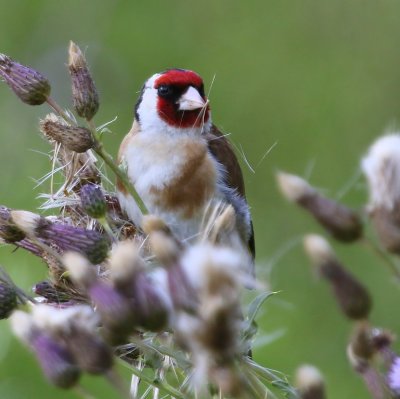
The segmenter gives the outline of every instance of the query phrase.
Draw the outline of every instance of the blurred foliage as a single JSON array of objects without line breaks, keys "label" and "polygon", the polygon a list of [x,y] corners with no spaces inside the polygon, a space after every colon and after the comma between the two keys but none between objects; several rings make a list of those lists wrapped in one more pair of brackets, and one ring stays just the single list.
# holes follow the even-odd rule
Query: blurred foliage
[{"label": "blurred foliage", "polygon": [[[346,361],[345,348],[351,328],[340,314],[325,284],[315,282],[305,257],[298,245],[288,251],[283,248],[304,233],[320,230],[309,217],[283,201],[276,188],[272,173],[279,168],[305,176],[333,197],[343,194],[343,187],[354,182],[341,198],[349,205],[358,206],[366,202],[365,184],[361,179],[356,179],[360,157],[374,138],[389,127],[395,126],[400,116],[400,74],[399,25],[400,2],[392,0],[343,0],[263,1],[205,0],[201,1],[73,0],[62,2],[58,0],[0,0],[0,51],[43,72],[52,82],[54,98],[67,107],[70,103],[69,80],[65,66],[68,41],[72,39],[87,50],[87,56],[101,96],[101,108],[96,120],[99,125],[118,116],[105,143],[114,155],[123,136],[130,129],[137,93],[146,78],[155,72],[174,66],[193,69],[203,76],[209,89],[214,121],[227,133],[254,170],[254,174],[242,161],[247,183],[247,191],[254,218],[260,280],[269,280],[273,289],[282,291],[266,303],[259,325],[266,334],[283,329],[287,332],[274,343],[254,349],[256,361],[291,375],[299,363],[310,362],[319,367],[326,377],[329,398],[367,397],[365,389]],[[1,203],[11,207],[33,210],[39,205],[38,194],[49,189],[48,182],[37,189],[35,181],[49,171],[48,147],[38,134],[38,116],[45,116],[46,107],[28,107],[18,101],[6,86],[0,88],[0,131]],[[9,399],[36,398],[72,398],[75,394],[59,392],[47,386],[33,358],[10,335],[7,322],[2,321],[0,329],[0,397]],[[375,301],[372,319],[376,324],[400,331],[400,322],[389,309],[395,309],[399,293],[384,265],[360,246],[335,245],[339,256],[370,289]],[[19,284],[29,290],[33,283],[45,275],[45,267],[31,257],[4,246],[0,251],[0,261]],[[83,382],[100,399],[112,396],[103,382],[89,378]]]}]

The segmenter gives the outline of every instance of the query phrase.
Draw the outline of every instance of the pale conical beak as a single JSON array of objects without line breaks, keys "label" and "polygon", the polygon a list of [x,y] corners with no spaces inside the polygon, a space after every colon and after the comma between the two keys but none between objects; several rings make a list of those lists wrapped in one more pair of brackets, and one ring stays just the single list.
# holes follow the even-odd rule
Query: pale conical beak
[{"label": "pale conical beak", "polygon": [[187,91],[183,94],[177,102],[179,106],[179,110],[193,110],[197,109],[202,108],[205,106],[206,102],[201,96],[197,90],[194,87],[190,86]]}]

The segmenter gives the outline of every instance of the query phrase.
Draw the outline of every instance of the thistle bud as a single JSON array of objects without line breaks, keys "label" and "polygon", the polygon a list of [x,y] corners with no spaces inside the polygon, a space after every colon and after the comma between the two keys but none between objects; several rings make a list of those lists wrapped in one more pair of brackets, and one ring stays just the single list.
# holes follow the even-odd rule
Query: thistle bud
[{"label": "thistle bud", "polygon": [[93,80],[90,74],[86,60],[82,52],[78,46],[71,41],[69,49],[69,61],[68,66],[71,78],[72,86],[73,104],[75,109],[79,116],[91,120],[98,110],[99,106],[99,100],[97,91]]},{"label": "thistle bud", "polygon": [[295,385],[299,393],[301,399],[326,399],[325,383],[322,375],[319,370],[315,367],[311,365],[303,365],[297,369],[296,374],[295,381]]},{"label": "thistle bud", "polygon": [[123,339],[127,335],[132,332],[136,322],[135,314],[129,301],[112,286],[98,277],[93,266],[84,257],[77,253],[69,252],[64,255],[63,260],[64,264],[71,274],[71,279],[85,289],[88,296],[96,307],[96,309],[100,316],[104,326],[113,333],[113,336]]},{"label": "thistle bud", "polygon": [[35,354],[46,377],[50,382],[58,387],[66,389],[76,385],[80,376],[80,371],[68,350],[51,336],[40,329],[36,326],[31,315],[21,311],[17,311],[12,314],[11,321],[13,331],[20,339],[32,349]]},{"label": "thistle bud", "polygon": [[70,353],[78,366],[83,370],[92,374],[101,374],[106,372],[111,368],[113,361],[111,351],[107,344],[97,335],[97,331],[99,323],[97,315],[89,306],[83,305],[77,305],[65,308],[56,308],[45,305],[39,305],[34,308],[33,315],[36,324],[41,328],[49,332],[58,342],[63,343]]},{"label": "thistle bud", "polygon": [[51,303],[60,303],[69,301],[72,298],[68,294],[58,290],[48,281],[42,281],[34,285],[32,289],[35,294],[44,298]]},{"label": "thistle bud", "polygon": [[23,211],[11,211],[11,217],[14,223],[23,231],[30,236],[42,239],[49,243],[55,244],[63,251],[71,251],[78,252],[86,256],[91,263],[98,264],[105,260],[108,254],[110,243],[106,236],[95,230],[91,230],[60,223],[54,223],[47,219],[31,212]]},{"label": "thistle bud", "polygon": [[107,204],[104,195],[100,186],[93,184],[86,184],[81,187],[80,193],[81,205],[83,209],[90,217],[95,218],[101,218],[105,217],[107,210]]},{"label": "thistle bud", "polygon": [[11,220],[11,213],[10,215],[11,210],[5,207],[0,206],[0,238],[4,240],[7,243],[12,243],[20,241],[25,238],[25,233],[18,228]]},{"label": "thistle bud", "polygon": [[368,318],[372,305],[372,300],[366,288],[351,274],[340,264],[329,244],[323,237],[316,235],[309,235],[304,238],[304,243],[305,251],[317,268],[320,275],[329,281],[336,299],[343,313],[349,318],[355,320],[364,319]]},{"label": "thistle bud", "polygon": [[75,152],[80,153],[85,152],[94,147],[94,141],[90,130],[85,128],[68,125],[65,121],[53,114],[48,114],[45,119],[40,121],[40,129],[47,139],[55,141],[63,145],[68,149]]},{"label": "thistle bud", "polygon": [[0,53],[0,76],[6,83],[23,102],[30,105],[39,105],[45,102],[50,94],[51,87],[48,80],[39,72],[29,67],[19,64],[6,55]]},{"label": "thistle bud", "polygon": [[337,240],[345,242],[351,242],[358,239],[362,236],[363,225],[360,216],[353,210],[331,199],[322,196],[316,189],[311,186],[303,179],[297,176],[289,174],[280,171],[277,175],[278,184],[284,196],[289,200],[296,203],[309,211],[314,218]]},{"label": "thistle bud", "polygon": [[0,319],[4,319],[8,318],[11,313],[17,306],[17,296],[15,288],[12,284],[5,281],[0,280]]}]

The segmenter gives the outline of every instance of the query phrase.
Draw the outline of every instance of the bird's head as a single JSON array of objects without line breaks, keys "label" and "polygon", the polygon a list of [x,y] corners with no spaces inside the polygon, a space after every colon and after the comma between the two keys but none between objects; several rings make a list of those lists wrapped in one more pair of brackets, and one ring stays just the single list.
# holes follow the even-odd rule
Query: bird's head
[{"label": "bird's head", "polygon": [[135,117],[143,129],[154,129],[158,130],[167,128],[167,130],[185,129],[194,130],[202,129],[204,125],[210,122],[210,111],[209,104],[204,92],[204,86],[202,78],[196,73],[190,70],[178,69],[170,69],[154,75],[145,82],[140,96],[135,108]]}]

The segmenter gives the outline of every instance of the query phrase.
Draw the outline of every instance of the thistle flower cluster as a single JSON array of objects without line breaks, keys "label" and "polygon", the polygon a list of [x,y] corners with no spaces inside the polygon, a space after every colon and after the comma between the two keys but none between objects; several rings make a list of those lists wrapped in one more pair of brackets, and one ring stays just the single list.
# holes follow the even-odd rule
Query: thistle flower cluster
[{"label": "thistle flower cluster", "polygon": [[26,297],[12,282],[0,279],[0,318],[11,316],[12,329],[25,345],[32,350],[49,382],[63,389],[76,388],[82,393],[80,378],[84,373],[99,375],[110,381],[123,397],[128,397],[127,390],[114,371],[115,358],[119,357],[132,372],[131,397],[135,397],[144,384],[155,397],[162,393],[175,398],[209,397],[256,398],[272,395],[298,397],[285,378],[255,363],[250,357],[252,341],[257,330],[254,320],[258,309],[268,296],[264,293],[255,299],[248,316],[241,305],[241,294],[245,286],[254,286],[254,276],[249,274],[249,257],[240,245],[234,226],[236,216],[233,207],[223,203],[211,204],[204,217],[204,225],[195,242],[183,242],[177,239],[166,224],[157,216],[145,215],[140,229],[133,225],[122,211],[113,191],[104,189],[97,159],[101,158],[141,206],[140,198],[102,145],[101,133],[93,119],[99,108],[99,98],[84,55],[77,45],[70,42],[68,67],[70,75],[74,110],[83,122],[57,104],[50,96],[50,84],[40,73],[17,63],[6,56],[0,56],[0,75],[23,102],[33,105],[47,103],[54,111],[40,121],[40,130],[53,148],[53,161],[65,181],[58,190],[43,196],[46,200],[42,209],[57,209],[56,215],[46,216],[31,212],[0,207],[0,241],[24,249],[41,259],[49,266],[48,280],[37,283],[34,288],[35,298]]},{"label": "thistle flower cluster", "polygon": [[[350,209],[345,205],[324,196],[305,180],[297,176],[282,172],[277,173],[277,180],[281,191],[288,200],[297,204],[308,211],[330,236],[339,241],[347,243],[363,242],[381,258],[399,282],[400,272],[397,265],[387,255],[385,251],[396,255],[400,254],[400,134],[392,133],[377,139],[361,162],[361,168],[367,180],[369,189],[369,203],[360,211]],[[400,365],[399,357],[392,348],[394,337],[390,332],[374,327],[370,320],[372,305],[372,297],[367,288],[338,259],[332,247],[322,235],[310,234],[304,237],[304,249],[320,276],[328,282],[341,312],[353,323],[353,332],[347,347],[347,356],[352,367],[362,378],[372,398],[379,399],[400,397]],[[379,244],[365,236],[365,223],[370,220],[377,236]],[[298,388],[303,398],[313,397],[304,392]],[[366,218],[360,218],[363,213]]]}]

